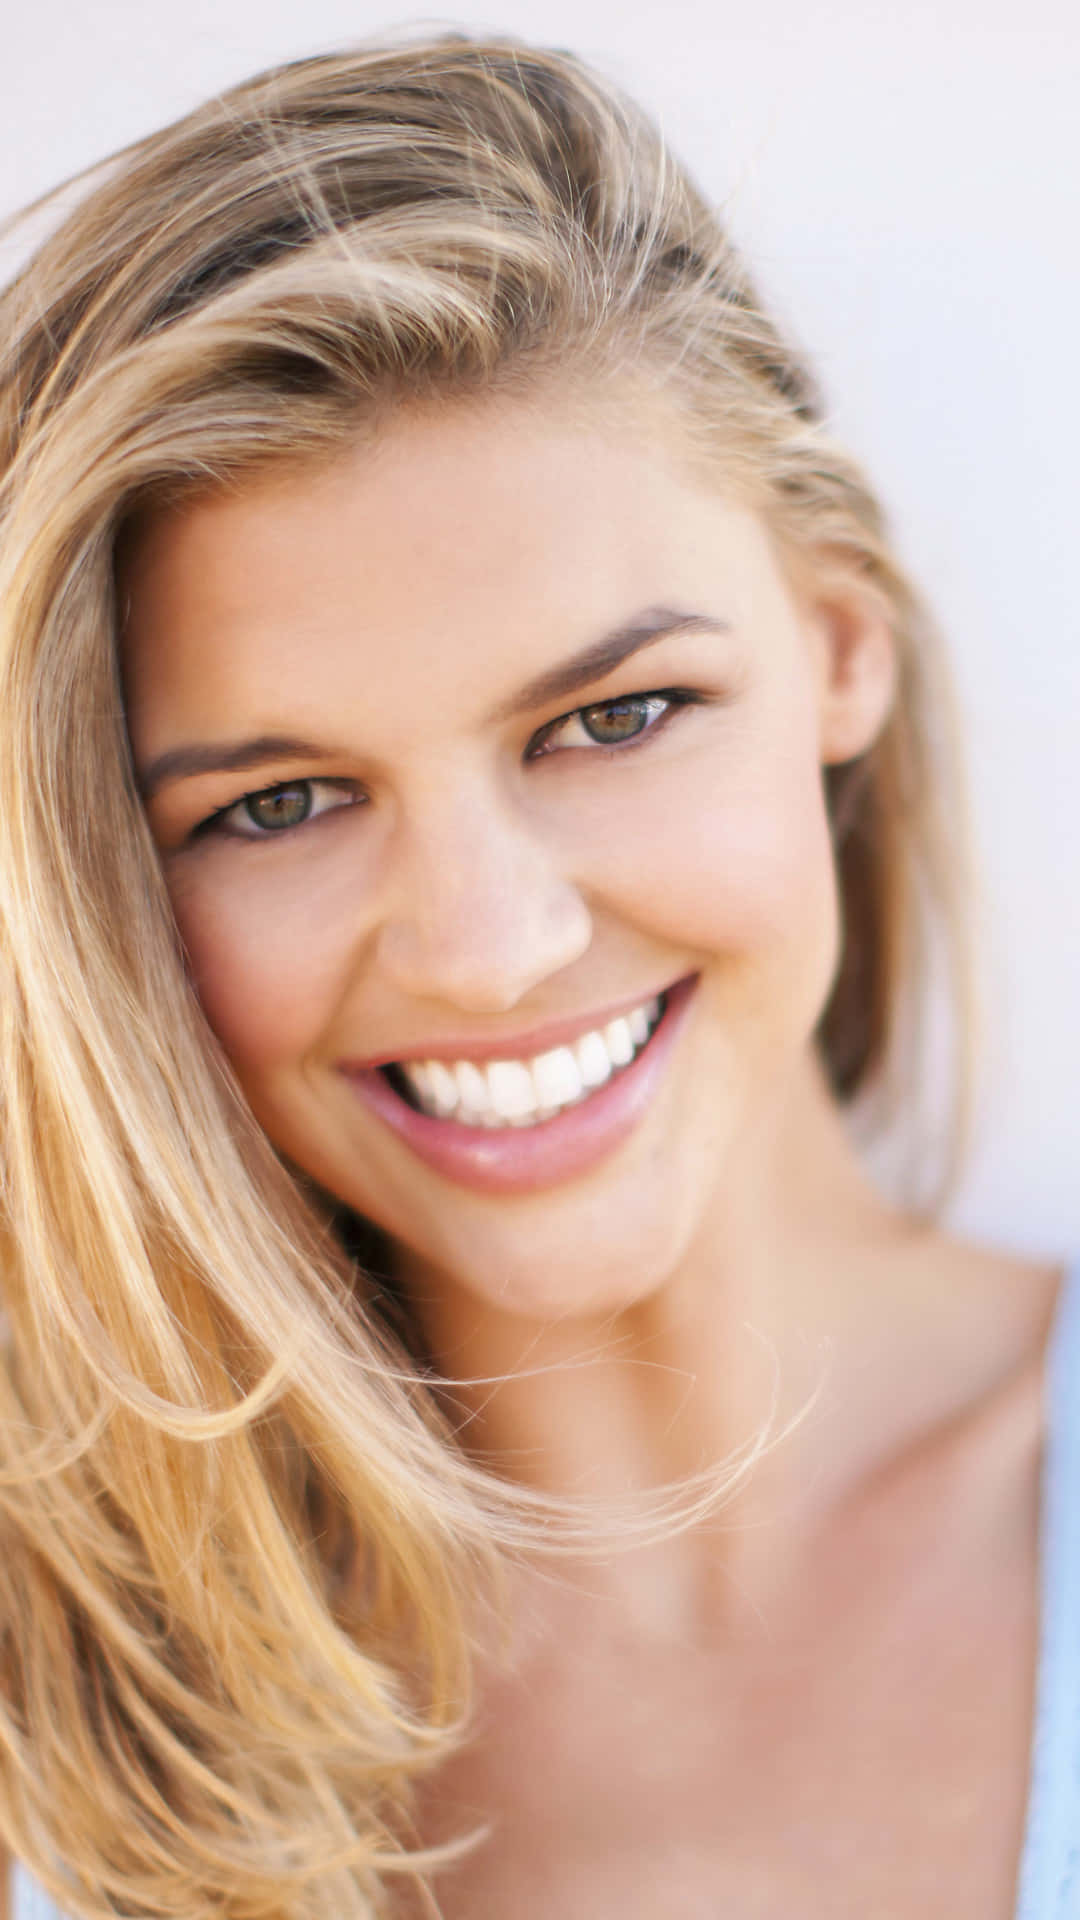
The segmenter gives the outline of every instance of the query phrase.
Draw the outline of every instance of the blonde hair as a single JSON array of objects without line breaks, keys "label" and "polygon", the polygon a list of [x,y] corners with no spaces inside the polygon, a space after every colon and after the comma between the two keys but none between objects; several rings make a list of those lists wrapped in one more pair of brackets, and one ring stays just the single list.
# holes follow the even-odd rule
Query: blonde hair
[{"label": "blonde hair", "polygon": [[0,1384],[1,1825],[8,1843],[79,1913],[353,1920],[387,1911],[417,1861],[409,1851],[408,1782],[454,1743],[467,1694],[466,1608],[499,1543],[522,1538],[526,1501],[469,1466],[340,1243],[257,1129],[190,991],[130,768],[116,660],[116,542],[139,514],[191,490],[230,485],[258,465],[326,455],[402,399],[530,386],[542,378],[631,373],[673,397],[704,454],[765,513],[785,548],[854,574],[889,606],[901,667],[896,711],[871,754],[827,776],[845,928],[843,959],[819,1033],[821,1056],[840,1099],[882,1086],[918,996],[926,926],[945,926],[947,952],[960,953],[946,705],[931,635],[860,472],[828,435],[808,372],[771,322],[718,223],[645,118],[569,56],[452,36],[302,61],[250,81],[125,152],[46,242],[3,299],[0,377],[0,1253],[10,1338]]}]

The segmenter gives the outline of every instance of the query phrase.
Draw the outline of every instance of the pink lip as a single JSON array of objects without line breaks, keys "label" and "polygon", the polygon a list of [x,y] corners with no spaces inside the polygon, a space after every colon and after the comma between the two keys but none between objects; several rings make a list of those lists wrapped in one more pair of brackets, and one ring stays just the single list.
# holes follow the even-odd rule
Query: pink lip
[{"label": "pink lip", "polygon": [[587,1031],[600,1028],[644,1003],[651,995],[639,991],[635,997],[622,999],[586,1017],[566,1018],[520,1032],[510,1032],[486,1039],[466,1034],[436,1036],[415,1045],[404,1045],[397,1052],[340,1061],[340,1070],[350,1075],[399,1062],[418,1061],[434,1058],[445,1061],[527,1059],[564,1044],[572,1044]]},{"label": "pink lip", "polygon": [[[695,975],[668,989],[663,1017],[633,1062],[580,1104],[531,1127],[490,1129],[471,1127],[455,1121],[437,1119],[417,1111],[401,1098],[377,1067],[343,1064],[341,1071],[365,1103],[429,1166],[450,1180],[477,1191],[506,1194],[527,1193],[583,1174],[627,1139],[651,1102],[683,1025],[698,980]],[[492,1057],[473,1048],[468,1058]]]}]

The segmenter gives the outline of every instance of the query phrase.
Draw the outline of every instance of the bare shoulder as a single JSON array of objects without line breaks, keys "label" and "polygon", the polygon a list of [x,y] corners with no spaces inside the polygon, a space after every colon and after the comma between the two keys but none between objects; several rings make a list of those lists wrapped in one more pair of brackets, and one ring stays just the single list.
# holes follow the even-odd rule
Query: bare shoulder
[{"label": "bare shoulder", "polygon": [[1033,1258],[952,1235],[935,1226],[916,1225],[905,1235],[897,1247],[917,1311],[932,1304],[937,1333],[952,1339],[970,1355],[973,1375],[985,1370],[986,1383],[1040,1362],[1053,1324],[1067,1268],[1067,1260]]},{"label": "bare shoulder", "polygon": [[1046,1359],[1065,1271],[1065,1262],[1028,1258],[973,1242],[926,1223],[907,1220],[867,1249],[855,1272],[861,1296],[854,1318],[853,1360],[838,1383],[841,1424],[860,1464],[854,1481],[921,1460],[969,1459],[978,1473],[1030,1484],[1044,1436]]},{"label": "bare shoulder", "polygon": [[926,1228],[917,1229],[903,1250],[906,1285],[910,1287],[910,1317],[899,1341],[895,1360],[907,1373],[908,1440],[928,1457],[949,1458],[1010,1498],[1009,1489],[1030,1509],[1044,1443],[1047,1411],[1046,1372],[1050,1344],[1067,1272],[1067,1262],[1026,1257]]}]

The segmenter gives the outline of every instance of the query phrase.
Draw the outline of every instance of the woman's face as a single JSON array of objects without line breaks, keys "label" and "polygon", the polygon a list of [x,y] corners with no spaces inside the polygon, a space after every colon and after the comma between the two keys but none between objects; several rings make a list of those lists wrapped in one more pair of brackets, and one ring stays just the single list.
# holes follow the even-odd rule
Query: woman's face
[{"label": "woman's face", "polygon": [[583,407],[548,397],[418,408],[329,465],[275,474],[162,515],[147,529],[128,567],[124,666],[129,726],[146,805],[198,994],[262,1125],[283,1156],[398,1242],[406,1275],[527,1315],[608,1312],[650,1292],[684,1260],[785,1095],[810,1072],[811,1040],[835,965],[838,920],[820,765],[865,747],[888,702],[887,649],[872,615],[795,601],[761,522],[692,472],[673,430],[616,405]]}]

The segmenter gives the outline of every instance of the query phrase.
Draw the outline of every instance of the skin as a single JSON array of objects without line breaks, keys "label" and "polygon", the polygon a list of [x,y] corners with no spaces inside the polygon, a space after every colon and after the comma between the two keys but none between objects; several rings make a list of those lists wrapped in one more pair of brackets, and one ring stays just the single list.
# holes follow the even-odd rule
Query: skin
[{"label": "skin", "polygon": [[[1041,1368],[1058,1275],[959,1246],[891,1211],[868,1183],[823,1084],[811,1043],[837,960],[838,912],[821,768],[864,752],[888,717],[896,672],[886,615],[866,589],[819,564],[797,593],[761,520],[688,461],[675,422],[609,394],[545,395],[404,413],[377,441],[315,469],[272,474],[157,518],[127,563],[123,671],[137,771],[182,746],[298,732],[320,753],[172,779],[147,796],[147,810],[199,996],[263,1126],[299,1172],[385,1229],[429,1351],[452,1382],[469,1444],[513,1476],[577,1495],[654,1486],[737,1454],[768,1422],[792,1430],[737,1482],[720,1516],[674,1541],[519,1579],[512,1649],[482,1667],[477,1740],[428,1796],[423,1821],[433,1837],[484,1816],[495,1836],[439,1887],[447,1915],[585,1916],[1009,1914],[1023,1819],[1033,1685]],[[628,1139],[586,1172],[529,1194],[480,1194],[432,1171],[355,1095],[340,1062],[413,1052],[454,1059],[547,1023],[647,997],[692,974],[697,990],[660,1087]],[[663,637],[575,695],[510,713],[523,687],[641,613],[662,605],[716,624]],[[625,746],[601,752],[569,715],[584,706],[674,688],[698,696]],[[318,779],[319,816],[255,845],[245,792]]]}]

